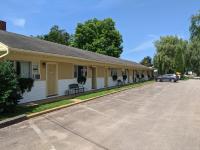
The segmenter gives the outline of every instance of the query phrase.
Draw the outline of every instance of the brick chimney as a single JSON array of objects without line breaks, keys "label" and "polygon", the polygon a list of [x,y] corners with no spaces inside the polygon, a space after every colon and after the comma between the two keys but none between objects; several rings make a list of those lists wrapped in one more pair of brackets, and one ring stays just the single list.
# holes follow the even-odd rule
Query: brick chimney
[{"label": "brick chimney", "polygon": [[6,22],[1,20],[0,21],[0,30],[6,31]]}]

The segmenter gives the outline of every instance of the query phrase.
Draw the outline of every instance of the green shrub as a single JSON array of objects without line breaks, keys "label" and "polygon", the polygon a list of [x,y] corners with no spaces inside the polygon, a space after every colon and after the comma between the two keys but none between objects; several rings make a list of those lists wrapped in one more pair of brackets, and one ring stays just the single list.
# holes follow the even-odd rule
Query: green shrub
[{"label": "green shrub", "polygon": [[19,87],[21,91],[21,95],[22,94],[25,92],[30,92],[33,86],[34,80],[31,78],[19,78],[18,81]]},{"label": "green shrub", "polygon": [[29,79],[19,78],[17,76],[14,68],[12,63],[8,61],[4,61],[0,63],[0,112],[11,112],[15,111],[15,106],[18,104],[19,100],[23,98],[22,96],[25,91],[30,91],[33,85],[33,79]]},{"label": "green shrub", "polygon": [[3,111],[7,106],[15,105],[17,103],[16,98],[19,98],[18,95],[16,95],[15,96],[14,91],[18,91],[18,82],[16,74],[11,62],[10,62],[5,61],[0,63],[0,100],[1,110],[3,107]]},{"label": "green shrub", "polygon": [[116,76],[118,75],[113,75],[112,77],[113,81],[116,81],[118,77]]},{"label": "green shrub", "polygon": [[85,76],[80,76],[77,78],[77,82],[80,84],[84,85],[85,84],[87,79],[86,78]]},{"label": "green shrub", "polygon": [[189,80],[189,77],[187,76],[181,76],[180,80]]}]

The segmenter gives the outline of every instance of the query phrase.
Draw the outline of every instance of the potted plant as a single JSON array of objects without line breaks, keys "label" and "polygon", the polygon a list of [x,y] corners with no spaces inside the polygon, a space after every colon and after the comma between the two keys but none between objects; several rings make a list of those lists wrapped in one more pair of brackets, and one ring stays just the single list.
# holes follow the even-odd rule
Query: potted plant
[{"label": "potted plant", "polygon": [[136,82],[139,82],[140,78],[140,75],[138,73],[136,76]]},{"label": "potted plant", "polygon": [[144,78],[144,74],[141,75],[142,79]]},{"label": "potted plant", "polygon": [[84,76],[80,76],[77,78],[77,82],[80,84],[84,85],[86,82],[86,77]]},{"label": "potted plant", "polygon": [[117,79],[117,75],[113,75],[112,77],[113,81],[116,81]]},{"label": "potted plant", "polygon": [[127,75],[123,75],[123,80],[126,81],[127,77]]}]

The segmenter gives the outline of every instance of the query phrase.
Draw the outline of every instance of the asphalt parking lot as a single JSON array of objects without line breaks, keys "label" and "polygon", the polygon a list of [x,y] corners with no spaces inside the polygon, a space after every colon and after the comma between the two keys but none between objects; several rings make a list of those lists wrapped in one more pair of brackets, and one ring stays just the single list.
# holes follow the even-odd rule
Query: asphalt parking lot
[{"label": "asphalt parking lot", "polygon": [[104,97],[85,103],[80,104],[48,114],[32,119],[1,129],[0,130],[0,150],[200,150],[200,80],[190,80],[188,81],[182,81],[178,83],[155,83],[138,88],[132,89]]}]

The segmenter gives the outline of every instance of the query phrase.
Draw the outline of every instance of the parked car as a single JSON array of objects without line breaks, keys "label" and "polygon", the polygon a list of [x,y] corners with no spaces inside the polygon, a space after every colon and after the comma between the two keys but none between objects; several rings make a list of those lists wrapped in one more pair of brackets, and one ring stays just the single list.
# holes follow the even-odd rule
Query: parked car
[{"label": "parked car", "polygon": [[156,81],[159,82],[167,82],[165,81],[172,82],[177,82],[178,80],[178,79],[177,75],[173,74],[166,74],[164,75],[163,75],[156,77]]}]

